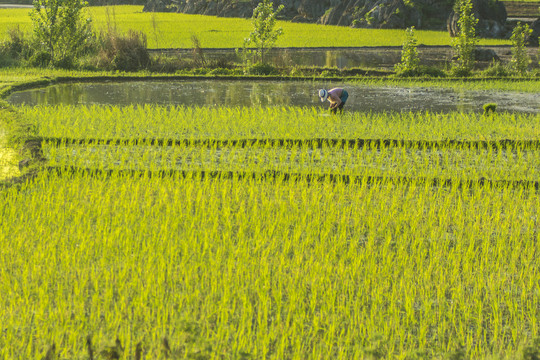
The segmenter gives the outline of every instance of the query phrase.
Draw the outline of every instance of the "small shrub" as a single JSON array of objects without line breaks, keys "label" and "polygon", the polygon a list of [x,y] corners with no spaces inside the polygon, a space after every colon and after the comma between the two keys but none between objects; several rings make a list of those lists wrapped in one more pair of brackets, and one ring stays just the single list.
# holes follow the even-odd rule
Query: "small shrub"
[{"label": "small shrub", "polygon": [[408,28],[405,30],[406,36],[401,55],[401,62],[395,66],[396,73],[397,75],[412,76],[403,74],[414,74],[418,72],[419,64],[419,59],[417,47],[417,41],[414,35],[414,26]]},{"label": "small shrub", "polygon": [[499,61],[493,61],[487,69],[482,72],[483,76],[496,77],[506,77],[510,75],[510,71],[509,71],[508,67]]},{"label": "small shrub", "polygon": [[511,66],[514,71],[520,75],[525,75],[530,61],[525,45],[528,38],[532,31],[529,27],[529,25],[518,22],[517,26],[513,30],[511,38],[512,44],[512,53]]},{"label": "small shrub", "polygon": [[497,106],[497,104],[495,103],[487,103],[483,105],[483,109],[484,111],[483,115],[487,115],[490,113],[495,113]]},{"label": "small shrub", "polygon": [[476,36],[476,25],[479,21],[475,17],[473,11],[473,5],[471,0],[457,0],[455,7],[459,14],[458,26],[459,30],[457,37],[452,42],[452,46],[456,54],[456,59],[453,64],[451,75],[461,77],[470,75],[475,62],[475,50],[478,40]]},{"label": "small shrub", "polygon": [[91,20],[86,18],[83,10],[88,4],[83,0],[35,0],[33,3],[34,9],[29,13],[33,23],[34,35],[33,47],[38,52],[45,51],[49,53],[49,65],[56,66],[72,65],[75,59],[83,53],[87,43],[93,36],[91,26]]},{"label": "small shrub", "polygon": [[7,30],[8,36],[8,40],[5,41],[2,46],[4,53],[14,59],[18,59],[24,57],[25,54],[28,54],[29,50],[29,42],[25,38],[24,34],[18,26],[11,28]]},{"label": "small shrub", "polygon": [[282,28],[274,29],[278,13],[283,10],[284,5],[279,5],[275,11],[273,7],[273,3],[266,0],[262,0],[253,11],[252,19],[253,29],[248,38],[244,39],[244,49],[252,45],[256,47],[256,55],[258,62],[265,63],[265,55],[273,46],[282,32]]},{"label": "small shrub", "polygon": [[438,68],[429,66],[424,66],[420,65],[417,69],[413,70],[409,70],[403,71],[396,73],[396,76],[401,77],[446,77],[446,73],[442,70]]},{"label": "small shrub", "polygon": [[450,75],[454,77],[469,77],[472,73],[472,69],[464,67],[458,66],[453,66],[450,70]]},{"label": "small shrub", "polygon": [[277,69],[273,66],[268,64],[260,63],[258,63],[250,67],[250,74],[259,75],[276,75],[279,73]]},{"label": "small shrub", "polygon": [[37,51],[32,54],[28,60],[28,64],[33,67],[46,67],[50,64],[52,60],[49,51],[45,51],[41,50],[43,51]]}]

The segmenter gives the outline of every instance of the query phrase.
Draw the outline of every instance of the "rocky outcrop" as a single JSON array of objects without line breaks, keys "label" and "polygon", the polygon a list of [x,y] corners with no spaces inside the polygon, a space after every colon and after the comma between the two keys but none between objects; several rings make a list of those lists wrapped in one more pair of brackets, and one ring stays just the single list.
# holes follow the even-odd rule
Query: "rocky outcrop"
[{"label": "rocky outcrop", "polygon": [[399,28],[404,28],[414,26],[418,29],[423,28],[423,13],[417,8],[407,4],[402,0],[365,0],[362,5],[355,8],[355,11],[352,15],[352,24],[354,27],[371,28],[386,28],[390,29]]},{"label": "rocky outcrop", "polygon": [[[455,28],[454,14],[452,12],[453,0],[273,0],[274,6],[284,5],[283,9],[278,16],[282,19],[297,22],[302,22],[370,28],[405,28],[413,25],[418,29],[442,30]],[[143,11],[169,11],[173,10],[182,13],[212,15],[227,17],[240,17],[249,18],[260,0],[241,1],[235,0],[149,0]],[[474,0],[475,12],[479,18],[480,36],[501,36],[506,14],[503,4],[497,0]]]},{"label": "rocky outcrop", "polygon": [[[507,14],[505,6],[502,2],[489,0],[473,0],[473,12],[475,16],[479,21],[476,27],[476,32],[477,36],[482,37],[502,38],[507,36],[509,30],[505,25]],[[447,25],[448,30],[451,36],[456,36],[458,32],[458,25],[459,15],[456,11],[452,10],[448,18]]]}]

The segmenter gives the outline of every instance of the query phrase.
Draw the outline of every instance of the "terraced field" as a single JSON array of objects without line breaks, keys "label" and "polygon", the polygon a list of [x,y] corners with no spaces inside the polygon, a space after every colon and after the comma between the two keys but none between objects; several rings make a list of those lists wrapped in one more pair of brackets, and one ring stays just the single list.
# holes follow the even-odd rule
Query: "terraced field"
[{"label": "terraced field", "polygon": [[438,358],[461,355],[473,358],[506,358],[536,351],[532,341],[538,334],[538,211],[540,114],[410,113],[349,113],[342,116],[321,117],[318,109],[286,107],[268,108],[211,108],[156,106],[135,107],[95,106],[19,108],[20,113],[36,132],[28,144],[43,158],[43,169],[29,182],[0,190],[0,220],[2,224],[0,256],[0,319],[0,358],[25,359],[53,354],[63,359],[117,356],[121,358],[258,358],[281,359],[332,358]]}]

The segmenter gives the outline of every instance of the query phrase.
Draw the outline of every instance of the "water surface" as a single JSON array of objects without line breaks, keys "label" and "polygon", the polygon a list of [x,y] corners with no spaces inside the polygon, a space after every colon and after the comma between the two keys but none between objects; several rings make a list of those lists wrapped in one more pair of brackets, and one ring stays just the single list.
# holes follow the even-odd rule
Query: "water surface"
[{"label": "water surface", "polygon": [[498,104],[498,111],[523,112],[539,113],[540,109],[539,95],[535,93],[526,93],[491,91],[473,91],[428,87],[372,86],[325,82],[277,81],[213,80],[200,80],[176,81],[152,81],[61,84],[44,88],[18,92],[11,95],[8,100],[11,104],[44,105],[68,104],[73,105],[121,105],[144,104],[199,106],[278,106],[327,107],[329,102],[321,103],[317,95],[319,88],[345,87],[350,95],[345,108],[350,111],[422,111],[447,112],[452,111],[481,112],[483,104],[493,102]]}]

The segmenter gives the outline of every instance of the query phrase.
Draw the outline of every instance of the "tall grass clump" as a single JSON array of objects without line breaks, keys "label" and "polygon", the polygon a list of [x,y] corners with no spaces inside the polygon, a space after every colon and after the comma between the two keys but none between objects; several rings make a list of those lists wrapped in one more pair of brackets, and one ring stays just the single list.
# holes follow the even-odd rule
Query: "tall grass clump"
[{"label": "tall grass clump", "polygon": [[99,38],[100,49],[97,56],[96,67],[112,70],[129,71],[137,71],[147,68],[151,63],[150,55],[147,49],[147,40],[145,34],[137,31],[129,30],[126,35],[114,31],[101,34]]},{"label": "tall grass clump", "polygon": [[530,59],[528,55],[527,50],[525,46],[527,40],[532,31],[529,27],[529,25],[519,22],[514,28],[512,32],[511,38],[512,44],[512,51],[511,68],[518,74],[522,76],[527,73],[527,69],[529,65]]},{"label": "tall grass clump", "polygon": [[29,40],[19,26],[15,26],[10,28],[9,27],[7,34],[8,36],[6,40],[0,43],[0,66],[6,66],[19,65],[24,62],[22,61],[31,54],[30,44]]}]

